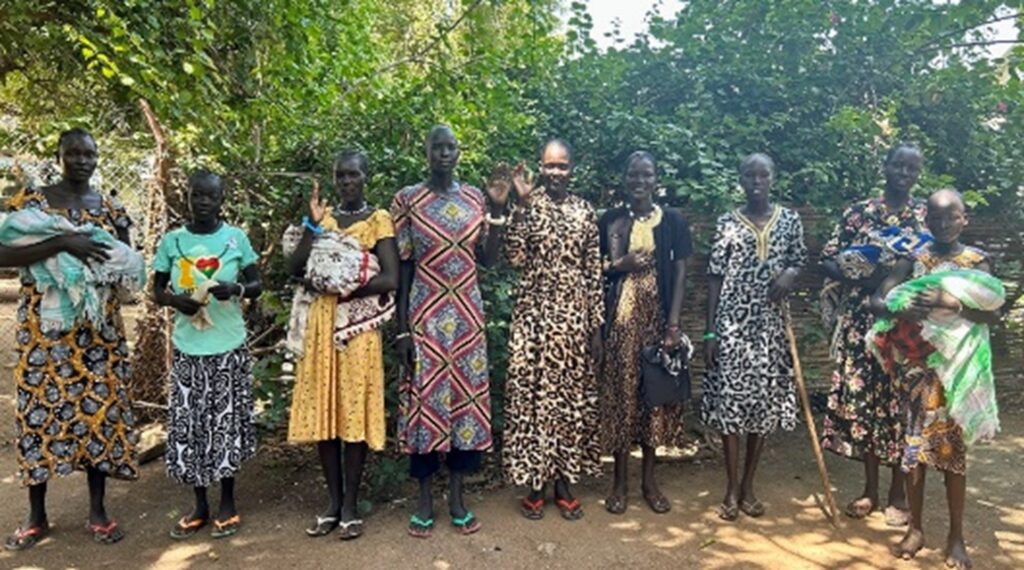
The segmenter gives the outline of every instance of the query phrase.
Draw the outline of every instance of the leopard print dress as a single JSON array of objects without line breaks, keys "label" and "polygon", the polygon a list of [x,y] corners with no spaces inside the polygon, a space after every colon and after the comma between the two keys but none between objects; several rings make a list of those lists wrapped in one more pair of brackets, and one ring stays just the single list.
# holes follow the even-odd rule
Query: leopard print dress
[{"label": "leopard print dress", "polygon": [[738,210],[724,214],[718,219],[707,273],[722,277],[722,287],[715,317],[715,330],[720,338],[717,364],[707,370],[703,385],[701,418],[709,428],[726,435],[743,433],[768,434],[780,427],[791,431],[795,426],[797,413],[793,363],[785,330],[789,303],[777,304],[768,300],[768,291],[774,278],[788,267],[801,267],[806,264],[807,256],[800,216],[790,209],[775,206],[769,221],[760,229]]},{"label": "leopard print dress", "polygon": [[570,196],[556,203],[540,188],[522,220],[511,222],[506,234],[506,252],[510,263],[521,270],[517,299],[512,318],[503,459],[506,476],[514,484],[538,489],[546,482],[560,478],[576,483],[582,475],[600,475],[598,386],[589,347],[590,339],[603,323],[602,271],[597,223],[593,208],[580,197]]}]

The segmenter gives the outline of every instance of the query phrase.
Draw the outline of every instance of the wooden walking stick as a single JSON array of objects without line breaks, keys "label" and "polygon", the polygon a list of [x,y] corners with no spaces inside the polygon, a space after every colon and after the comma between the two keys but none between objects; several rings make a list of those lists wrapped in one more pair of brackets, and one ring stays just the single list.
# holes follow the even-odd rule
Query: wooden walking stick
[{"label": "wooden walking stick", "polygon": [[830,485],[830,479],[828,474],[810,405],[809,399],[805,384],[795,336],[793,331],[790,316],[786,316],[786,333],[789,343],[793,363],[796,382],[811,443],[824,491],[827,514],[830,522],[834,526],[838,526],[838,509]]}]

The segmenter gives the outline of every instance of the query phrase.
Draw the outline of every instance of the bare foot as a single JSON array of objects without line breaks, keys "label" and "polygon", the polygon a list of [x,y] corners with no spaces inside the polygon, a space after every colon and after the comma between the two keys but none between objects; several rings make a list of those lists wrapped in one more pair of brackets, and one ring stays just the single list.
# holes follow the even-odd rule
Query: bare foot
[{"label": "bare foot", "polygon": [[891,548],[893,555],[904,560],[912,560],[916,555],[925,545],[923,530],[910,528],[907,531],[902,540]]},{"label": "bare foot", "polygon": [[966,570],[972,568],[972,563],[968,555],[967,550],[962,537],[949,537],[947,545],[947,556],[945,562],[946,566],[950,568],[955,568],[959,570]]},{"label": "bare foot", "polygon": [[846,507],[844,512],[849,517],[855,519],[862,519],[866,517],[876,510],[878,505],[878,497],[863,496],[850,502]]}]

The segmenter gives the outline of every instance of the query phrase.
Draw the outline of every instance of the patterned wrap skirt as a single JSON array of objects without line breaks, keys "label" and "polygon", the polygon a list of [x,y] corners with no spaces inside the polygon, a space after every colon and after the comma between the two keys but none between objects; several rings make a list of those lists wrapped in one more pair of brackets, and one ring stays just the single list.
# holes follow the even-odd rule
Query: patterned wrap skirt
[{"label": "patterned wrap skirt", "polygon": [[234,477],[243,462],[256,454],[256,436],[253,407],[251,357],[246,346],[228,352],[206,356],[188,355],[175,350],[172,362],[166,462],[168,475],[181,483],[199,487],[206,487],[224,478]]}]

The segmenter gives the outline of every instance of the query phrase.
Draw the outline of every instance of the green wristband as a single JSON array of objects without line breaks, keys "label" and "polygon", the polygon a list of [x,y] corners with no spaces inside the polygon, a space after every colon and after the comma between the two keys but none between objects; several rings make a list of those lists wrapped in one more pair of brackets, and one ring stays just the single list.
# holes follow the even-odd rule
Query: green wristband
[{"label": "green wristband", "polygon": [[703,338],[705,340],[714,340],[718,339],[718,334],[713,331],[709,331],[704,333]]}]

